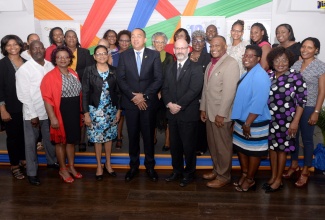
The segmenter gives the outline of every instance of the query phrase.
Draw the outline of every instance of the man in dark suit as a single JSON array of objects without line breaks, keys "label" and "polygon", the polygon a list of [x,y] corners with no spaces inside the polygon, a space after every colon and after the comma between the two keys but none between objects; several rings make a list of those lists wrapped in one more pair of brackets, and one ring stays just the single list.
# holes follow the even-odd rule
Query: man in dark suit
[{"label": "man in dark suit", "polygon": [[[172,159],[173,173],[165,180],[168,182],[176,180],[181,176],[180,186],[184,187],[192,181],[194,177],[196,168],[196,150],[198,121],[200,117],[199,106],[200,93],[203,85],[203,71],[202,67],[188,59],[189,47],[187,41],[180,39],[174,43],[174,51],[177,61],[167,67],[164,83],[162,89],[162,97],[165,104],[168,109],[167,115],[170,133],[170,147]],[[185,158],[186,167],[184,170],[184,162],[183,155]]]},{"label": "man in dark suit", "polygon": [[117,70],[117,78],[120,89],[122,93],[121,107],[125,109],[125,114],[128,131],[129,143],[130,169],[125,176],[125,180],[128,181],[132,180],[139,171],[140,159],[139,160],[140,151],[140,147],[139,143],[140,139],[140,132],[142,133],[145,157],[144,164],[149,178],[153,181],[158,181],[158,176],[154,169],[155,164],[154,153],[154,133],[156,113],[156,109],[158,105],[158,98],[157,94],[162,84],[162,68],[160,58],[160,54],[156,51],[145,48],[146,34],[142,29],[137,28],[132,31],[131,38],[132,48],[120,54],[119,64]]}]

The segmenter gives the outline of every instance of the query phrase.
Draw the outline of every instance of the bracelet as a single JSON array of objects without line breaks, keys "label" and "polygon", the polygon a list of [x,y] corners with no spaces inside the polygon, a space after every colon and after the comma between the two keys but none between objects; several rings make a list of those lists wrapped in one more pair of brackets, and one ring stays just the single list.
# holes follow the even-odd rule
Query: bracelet
[{"label": "bracelet", "polygon": [[245,122],[244,125],[246,127],[250,127],[251,124],[249,124]]},{"label": "bracelet", "polygon": [[320,113],[321,112],[317,110],[313,111],[316,113]]}]

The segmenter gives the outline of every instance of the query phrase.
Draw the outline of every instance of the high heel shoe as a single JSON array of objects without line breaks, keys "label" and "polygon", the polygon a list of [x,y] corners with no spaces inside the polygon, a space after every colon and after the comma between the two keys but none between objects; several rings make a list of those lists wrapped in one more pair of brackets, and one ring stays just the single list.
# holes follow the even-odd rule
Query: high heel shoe
[{"label": "high heel shoe", "polygon": [[[266,183],[263,184],[262,187],[263,190],[267,190],[267,189],[271,188],[271,184],[270,184],[266,182]],[[283,189],[283,183],[281,183],[279,187],[281,189]]]},{"label": "high heel shoe", "polygon": [[247,176],[247,173],[246,172],[242,172],[242,175],[237,181],[233,182],[233,185],[236,186],[240,186],[244,181]]},{"label": "high heel shoe", "polygon": [[283,173],[282,177],[286,179],[290,179],[293,175],[293,177],[298,177],[300,172],[300,167],[298,166],[295,168],[294,168],[290,166],[290,168],[286,171]]},{"label": "high heel shoe", "polygon": [[68,169],[66,168],[60,168],[59,174],[61,179],[66,183],[73,183],[74,181],[74,179],[70,176],[66,178],[64,178],[63,173],[62,175],[61,171],[68,171]]},{"label": "high heel shoe", "polygon": [[248,192],[249,190],[256,191],[256,181],[255,183],[254,179],[250,179],[246,177],[244,181],[247,181],[249,185],[249,187],[247,188],[243,188],[242,186],[243,184],[239,186],[237,186],[235,187],[236,191],[241,192]]},{"label": "high heel shoe", "polygon": [[74,165],[69,165],[68,163],[67,168],[69,169],[67,169],[69,173],[73,175],[75,177],[73,178],[80,179],[83,177],[81,173],[77,172],[76,172],[75,176],[72,172],[70,168],[69,170],[70,167],[74,167]]},{"label": "high heel shoe", "polygon": [[104,164],[103,170],[109,174],[110,176],[115,177],[117,176],[116,172],[112,171],[114,172],[108,172],[110,171],[106,168],[106,164]]},{"label": "high heel shoe", "polygon": [[283,183],[281,183],[278,188],[275,188],[275,189],[271,187],[271,185],[268,186],[270,187],[265,188],[265,193],[271,193],[276,192],[283,189],[284,187]]},{"label": "high heel shoe", "polygon": [[301,188],[305,186],[307,186],[309,177],[310,175],[310,173],[304,174],[302,172],[297,182],[295,182],[295,186],[299,188]]}]

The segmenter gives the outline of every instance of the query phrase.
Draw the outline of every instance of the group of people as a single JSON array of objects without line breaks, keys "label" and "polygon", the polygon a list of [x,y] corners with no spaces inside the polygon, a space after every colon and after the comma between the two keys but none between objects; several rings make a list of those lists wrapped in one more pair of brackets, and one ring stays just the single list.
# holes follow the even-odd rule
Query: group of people
[{"label": "group of people", "polygon": [[[51,46],[46,49],[35,33],[28,37],[29,51],[22,53],[22,40],[14,35],[7,35],[1,41],[1,51],[5,57],[0,62],[0,96],[1,118],[6,124],[7,146],[13,175],[18,179],[24,179],[23,167],[25,166],[29,183],[38,185],[36,143],[40,128],[46,152],[49,168],[58,163],[60,176],[67,184],[83,177],[74,167],[75,144],[85,148],[85,132],[89,142],[94,143],[97,163],[96,180],[102,180],[104,171],[111,176],[117,175],[112,168],[110,160],[112,141],[116,140],[117,148],[122,146],[122,121],[125,117],[128,132],[130,167],[125,176],[127,182],[135,178],[139,172],[140,158],[140,138],[142,138],[145,156],[144,163],[149,180],[158,181],[158,175],[155,169],[154,147],[156,140],[156,129],[165,130],[165,142],[162,150],[171,150],[173,172],[164,180],[170,182],[178,180],[181,187],[188,185],[195,179],[196,157],[209,149],[214,170],[203,175],[208,187],[220,188],[230,183],[233,150],[238,153],[242,174],[233,184],[238,192],[244,192],[256,188],[255,177],[262,157],[269,155],[271,164],[272,176],[262,186],[266,193],[275,192],[283,188],[282,178],[298,177],[295,186],[300,187],[307,185],[313,152],[313,133],[325,96],[325,63],[316,58],[321,49],[318,38],[308,37],[300,43],[295,41],[293,29],[289,24],[281,24],[276,29],[276,37],[279,43],[271,46],[266,29],[260,22],[251,26],[249,43],[243,40],[244,22],[238,19],[231,27],[231,44],[227,45],[225,37],[218,35],[217,26],[209,25],[205,32],[201,30],[194,31],[190,36],[186,29],[180,28],[175,32],[173,42],[169,44],[167,36],[161,32],[155,33],[151,38],[153,49],[146,48],[147,38],[145,31],[139,28],[130,31],[124,30],[118,33],[113,30],[107,30],[91,56],[88,50],[81,47],[76,33],[71,30],[65,32],[59,27],[53,28],[50,33]],[[298,167],[299,143],[299,133],[301,133],[304,149],[304,167]],[[288,152],[291,153],[291,166],[284,172]],[[104,145],[106,161],[102,166],[102,149]]]}]

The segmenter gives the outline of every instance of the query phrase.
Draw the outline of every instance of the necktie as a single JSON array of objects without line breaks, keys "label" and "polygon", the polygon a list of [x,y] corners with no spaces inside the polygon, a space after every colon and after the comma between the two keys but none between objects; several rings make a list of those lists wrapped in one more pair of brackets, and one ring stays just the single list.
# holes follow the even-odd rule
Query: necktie
[{"label": "necktie", "polygon": [[141,52],[136,52],[137,56],[137,61],[136,59],[137,64],[138,74],[140,77],[141,65],[141,60],[140,56]]},{"label": "necktie", "polygon": [[178,79],[182,69],[182,66],[180,62],[177,70],[177,81]]}]

